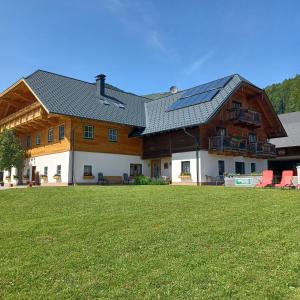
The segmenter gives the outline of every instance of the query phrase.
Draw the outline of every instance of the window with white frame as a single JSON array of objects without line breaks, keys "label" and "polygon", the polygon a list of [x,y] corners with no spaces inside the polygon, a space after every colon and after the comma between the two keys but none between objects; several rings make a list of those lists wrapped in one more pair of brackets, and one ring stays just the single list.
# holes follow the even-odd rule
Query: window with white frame
[{"label": "window with white frame", "polygon": [[118,138],[118,133],[117,129],[109,129],[108,132],[108,138],[110,142],[116,142]]},{"label": "window with white frame", "polygon": [[190,161],[182,161],[181,164],[181,173],[184,174],[190,174]]},{"label": "window with white frame", "polygon": [[64,125],[60,125],[59,128],[59,140],[63,140],[65,136],[65,129]]},{"label": "window with white frame", "polygon": [[54,133],[53,128],[49,128],[48,131],[48,141],[49,143],[53,142]]},{"label": "window with white frame", "polygon": [[59,176],[61,176],[61,165],[57,165],[56,171],[56,175]]},{"label": "window with white frame", "polygon": [[90,165],[84,165],[84,176],[92,176],[92,166]]},{"label": "window with white frame", "polygon": [[84,126],[83,127],[83,138],[86,139],[94,139],[94,126],[90,125],[86,125]]},{"label": "window with white frame", "polygon": [[42,175],[47,176],[48,176],[48,168],[46,165],[44,168],[44,174]]},{"label": "window with white frame", "polygon": [[40,134],[36,134],[35,140],[35,144],[38,145],[42,144],[41,143],[41,135]]}]

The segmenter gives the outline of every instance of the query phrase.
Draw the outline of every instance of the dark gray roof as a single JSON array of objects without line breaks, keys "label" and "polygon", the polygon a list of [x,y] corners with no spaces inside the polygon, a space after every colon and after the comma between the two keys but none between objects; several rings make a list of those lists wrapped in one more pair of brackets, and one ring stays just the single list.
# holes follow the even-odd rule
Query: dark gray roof
[{"label": "dark gray roof", "polygon": [[[140,96],[105,87],[105,98],[96,92],[96,84],[82,81],[52,73],[40,70],[38,70],[24,79],[41,101],[49,113],[59,114],[79,117],[82,118],[100,120],[117,123],[141,127],[145,127],[145,111],[144,102],[150,101]],[[121,108],[116,104],[120,102],[124,103],[124,108]],[[110,105],[106,105],[104,101],[108,101]]]},{"label": "dark gray roof", "polygon": [[207,122],[218,110],[232,93],[243,81],[248,82],[238,75],[232,75],[229,81],[212,100],[195,105],[171,111],[167,111],[168,107],[182,97],[183,91],[171,95],[160,99],[149,102],[145,104],[146,110],[146,127],[143,134],[147,134],[179,128],[201,124]]},{"label": "dark gray roof", "polygon": [[278,115],[279,118],[288,135],[287,137],[278,138],[270,139],[271,143],[275,144],[277,148],[288,147],[300,146],[300,112],[294,112],[290,113],[287,113]]},{"label": "dark gray roof", "polygon": [[[205,123],[213,116],[214,116],[228,98],[239,86],[242,82],[251,83],[239,75],[233,75],[225,77],[219,80],[226,79],[226,83],[210,101],[170,111],[166,109],[176,101],[182,98],[182,95],[192,89],[190,89],[178,92],[161,98],[156,100],[152,100],[106,86],[105,91],[105,97],[96,92],[96,84],[82,81],[52,73],[40,70],[38,70],[24,79],[40,100],[49,113],[59,114],[130,125],[138,128],[132,135],[143,135],[192,126]],[[213,82],[195,87],[203,90]],[[119,108],[118,103],[124,103],[124,108]],[[107,101],[110,105],[106,105]]]}]

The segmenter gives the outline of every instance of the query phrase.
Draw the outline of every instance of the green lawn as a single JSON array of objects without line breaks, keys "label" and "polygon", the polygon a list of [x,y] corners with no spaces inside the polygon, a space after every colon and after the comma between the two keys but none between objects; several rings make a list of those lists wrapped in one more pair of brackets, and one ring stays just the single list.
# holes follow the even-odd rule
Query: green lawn
[{"label": "green lawn", "polygon": [[95,187],[72,187],[0,190],[0,298],[15,299],[41,298],[112,299],[188,299],[244,298],[266,299],[300,298],[300,191],[294,191],[241,189],[214,187],[148,186]]}]

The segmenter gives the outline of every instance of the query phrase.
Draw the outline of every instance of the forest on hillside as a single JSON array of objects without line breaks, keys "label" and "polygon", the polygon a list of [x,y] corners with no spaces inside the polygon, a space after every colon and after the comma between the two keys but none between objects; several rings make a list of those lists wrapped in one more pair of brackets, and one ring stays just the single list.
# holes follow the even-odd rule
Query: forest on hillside
[{"label": "forest on hillside", "polygon": [[300,75],[297,75],[293,78],[284,80],[282,83],[274,84],[266,87],[265,90],[275,109],[277,113],[286,113],[291,112],[300,111]]}]

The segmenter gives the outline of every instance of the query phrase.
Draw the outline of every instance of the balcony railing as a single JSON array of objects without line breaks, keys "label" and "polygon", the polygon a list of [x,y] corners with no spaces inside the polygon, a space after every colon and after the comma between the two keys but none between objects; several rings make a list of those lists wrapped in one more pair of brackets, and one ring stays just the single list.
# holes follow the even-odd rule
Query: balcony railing
[{"label": "balcony railing", "polygon": [[239,109],[235,109],[229,110],[229,115],[228,119],[233,122],[239,124],[243,124],[247,126],[260,127],[261,125],[261,114],[255,111],[243,108],[237,108]]},{"label": "balcony railing", "polygon": [[276,157],[276,150],[275,145],[269,143],[263,142],[249,142],[245,139],[238,139],[228,136],[216,136],[209,139],[209,151],[216,152],[222,154],[226,154],[246,156],[265,157]]}]

